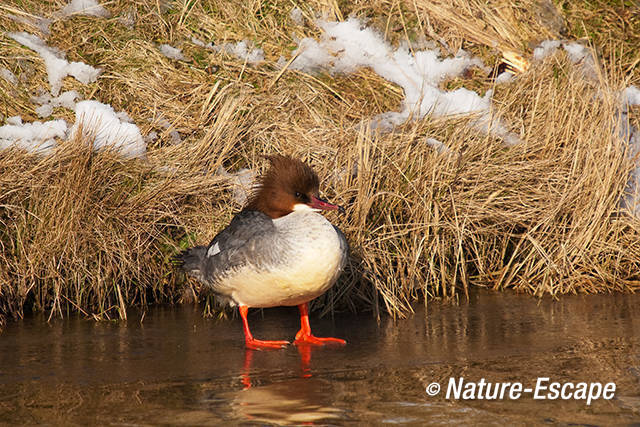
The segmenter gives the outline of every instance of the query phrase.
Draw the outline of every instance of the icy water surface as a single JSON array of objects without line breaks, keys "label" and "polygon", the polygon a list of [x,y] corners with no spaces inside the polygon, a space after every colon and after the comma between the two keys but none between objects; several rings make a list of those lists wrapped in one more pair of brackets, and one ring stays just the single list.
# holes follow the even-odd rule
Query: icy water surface
[{"label": "icy water surface", "polygon": [[[478,292],[460,305],[429,303],[426,317],[422,305],[410,319],[395,321],[384,317],[379,325],[370,315],[336,315],[334,319],[311,318],[315,334],[346,337],[348,346],[260,351],[245,351],[240,319],[218,320],[202,318],[200,307],[175,307],[151,309],[140,324],[140,316],[132,312],[127,322],[96,322],[80,319],[55,320],[48,324],[40,317],[9,324],[0,335],[0,424],[118,425],[305,424],[496,424],[632,425],[640,420],[640,295],[571,296],[555,301],[505,293]],[[532,387],[539,376],[558,382],[616,382],[615,398],[595,401],[588,407],[584,400],[533,400],[530,394],[515,400],[447,400],[444,395],[450,377],[468,381],[519,382]],[[257,310],[249,317],[255,336],[266,339],[291,339],[298,328],[297,309]],[[433,398],[424,391],[431,382],[439,382],[443,390]]]}]

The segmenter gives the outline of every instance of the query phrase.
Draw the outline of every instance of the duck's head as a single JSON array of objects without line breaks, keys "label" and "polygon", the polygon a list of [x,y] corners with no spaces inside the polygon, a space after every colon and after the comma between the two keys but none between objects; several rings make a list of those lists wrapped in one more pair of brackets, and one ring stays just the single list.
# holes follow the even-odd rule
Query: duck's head
[{"label": "duck's head", "polygon": [[245,209],[260,211],[274,219],[279,218],[295,211],[306,210],[316,211],[323,210],[337,210],[344,213],[343,207],[329,203],[319,197],[319,181],[318,177],[311,167],[299,160],[289,156],[279,155],[273,155],[266,157],[270,162],[270,167],[261,178],[252,195]]}]

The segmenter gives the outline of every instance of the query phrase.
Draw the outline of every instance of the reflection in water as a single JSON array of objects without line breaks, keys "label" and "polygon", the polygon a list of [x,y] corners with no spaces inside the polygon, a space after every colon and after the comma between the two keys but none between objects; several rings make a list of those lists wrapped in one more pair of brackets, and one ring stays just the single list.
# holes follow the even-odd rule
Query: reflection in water
[{"label": "reflection in water", "polygon": [[[300,373],[301,378],[311,378],[311,356],[314,345],[302,345],[298,346],[295,346],[300,356]],[[251,388],[252,386],[250,376],[254,351],[279,351],[276,349],[256,350],[248,348],[245,348],[243,370],[241,376],[241,381],[245,389]]]},{"label": "reflection in water", "polygon": [[[301,345],[296,347],[300,360],[299,378],[281,381],[273,384],[258,386],[254,386],[251,381],[251,373],[254,354],[257,350],[245,348],[244,361],[241,377],[241,381],[244,387],[241,391],[225,395],[231,403],[234,418],[255,422],[286,425],[303,423],[310,425],[320,422],[326,422],[332,419],[339,419],[344,417],[344,410],[332,407],[327,397],[331,390],[330,382],[318,379],[312,379],[311,362],[312,351],[317,347],[310,345]],[[263,350],[267,351],[279,351],[277,350]]]},{"label": "reflection in water", "polygon": [[[468,301],[457,305],[429,302],[428,310],[416,305],[416,314],[405,320],[382,319],[379,325],[369,316],[336,315],[335,319],[313,319],[318,334],[332,335],[334,326],[346,332],[346,347],[294,347],[271,351],[247,351],[242,344],[242,330],[239,319],[219,321],[202,318],[201,307],[158,308],[148,312],[142,325],[131,312],[128,322],[104,322],[70,319],[48,323],[37,317],[10,324],[0,335],[0,423],[40,424],[163,424],[212,425],[224,421],[283,424],[360,422],[505,423],[526,424],[548,422],[591,424],[629,423],[639,418],[640,409],[640,296],[624,295],[566,297],[556,301],[514,294],[479,292]],[[448,401],[441,395],[428,398],[423,389],[434,380],[444,386],[450,377],[492,381],[533,381],[543,375],[555,381],[615,381],[617,388],[615,400],[594,402],[586,412],[584,401],[533,401],[530,397],[515,401]],[[264,338],[292,336],[298,328],[296,309],[266,310],[254,333]]]},{"label": "reflection in water", "polygon": [[309,378],[312,376],[311,371],[311,354],[314,347],[309,345],[302,345],[296,347],[300,356],[300,361],[301,361],[300,365],[301,375],[304,378]]},{"label": "reflection in water", "polygon": [[311,378],[294,378],[266,385],[247,388],[233,393],[224,393],[219,397],[228,399],[232,412],[232,417],[236,419],[262,423],[267,423],[287,425],[304,423],[311,424],[344,418],[344,410],[333,407],[331,400],[331,383],[326,380]]}]

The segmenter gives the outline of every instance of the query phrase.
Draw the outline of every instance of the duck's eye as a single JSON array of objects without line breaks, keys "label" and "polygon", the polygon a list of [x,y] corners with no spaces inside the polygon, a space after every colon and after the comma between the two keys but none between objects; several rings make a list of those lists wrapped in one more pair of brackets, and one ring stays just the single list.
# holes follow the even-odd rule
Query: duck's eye
[{"label": "duck's eye", "polygon": [[299,192],[295,192],[295,197],[298,199],[302,199],[303,197],[303,195]]}]

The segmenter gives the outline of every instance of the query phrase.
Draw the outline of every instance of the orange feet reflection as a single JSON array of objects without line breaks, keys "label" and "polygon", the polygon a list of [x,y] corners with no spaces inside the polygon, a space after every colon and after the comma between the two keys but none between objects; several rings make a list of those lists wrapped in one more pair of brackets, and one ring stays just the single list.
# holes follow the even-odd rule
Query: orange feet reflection
[{"label": "orange feet reflection", "polygon": [[241,375],[241,380],[244,386],[244,389],[248,389],[251,388],[251,383],[250,374],[254,350],[246,347],[242,374]]},{"label": "orange feet reflection", "polygon": [[[311,359],[314,346],[306,345],[296,346],[300,357],[300,376],[303,378],[312,378],[311,369]],[[244,362],[241,377],[241,381],[244,386],[244,389],[248,389],[252,387],[252,384],[250,375],[252,367],[253,355],[256,350],[247,347],[245,350]]]},{"label": "orange feet reflection", "polygon": [[304,378],[310,378],[312,377],[310,365],[311,360],[312,346],[296,346],[297,349],[300,356],[300,360],[301,376]]}]

